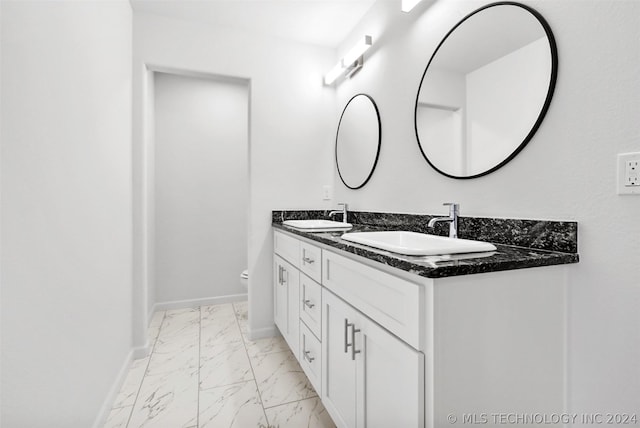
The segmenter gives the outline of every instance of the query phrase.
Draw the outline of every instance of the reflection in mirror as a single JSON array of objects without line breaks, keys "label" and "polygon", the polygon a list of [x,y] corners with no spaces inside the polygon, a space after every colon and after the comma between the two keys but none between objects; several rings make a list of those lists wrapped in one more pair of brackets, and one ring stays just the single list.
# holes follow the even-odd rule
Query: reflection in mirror
[{"label": "reflection in mirror", "polygon": [[357,94],[349,100],[343,111],[338,127],[336,139],[336,163],[339,175],[343,183],[351,189],[357,189],[362,187],[367,183],[374,171],[379,155],[381,135],[381,127],[378,109],[372,98],[365,94]]},{"label": "reflection in mirror", "polygon": [[455,178],[473,178],[493,172],[513,158],[531,138],[542,121],[552,97],[557,71],[557,53],[554,39],[548,24],[536,11],[518,3],[502,2],[488,5],[468,15],[447,34],[434,53],[424,73],[416,100],[415,119],[416,133],[421,151],[428,162],[440,173]]}]

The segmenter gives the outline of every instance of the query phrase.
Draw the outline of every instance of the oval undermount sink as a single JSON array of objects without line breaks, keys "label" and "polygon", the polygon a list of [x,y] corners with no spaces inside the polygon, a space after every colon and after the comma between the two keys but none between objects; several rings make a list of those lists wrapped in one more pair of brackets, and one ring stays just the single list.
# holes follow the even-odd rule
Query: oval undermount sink
[{"label": "oval undermount sink", "polygon": [[344,240],[400,254],[420,256],[454,254],[495,251],[496,247],[492,244],[486,242],[452,238],[407,231],[378,231],[374,232],[361,232],[345,233],[340,237]]},{"label": "oval undermount sink", "polygon": [[352,229],[352,224],[327,220],[284,220],[282,224],[299,230],[313,232],[342,231]]}]

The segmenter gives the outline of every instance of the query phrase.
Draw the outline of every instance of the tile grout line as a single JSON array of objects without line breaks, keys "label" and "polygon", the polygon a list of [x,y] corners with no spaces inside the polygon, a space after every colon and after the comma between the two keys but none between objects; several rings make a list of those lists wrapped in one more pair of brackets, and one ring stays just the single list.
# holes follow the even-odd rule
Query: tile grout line
[{"label": "tile grout line", "polygon": [[301,399],[297,400],[293,400],[291,401],[278,404],[271,406],[265,407],[265,409],[272,409],[277,407],[291,404],[296,403],[307,400],[317,399],[321,398],[317,395],[317,391],[315,396],[314,396]]},{"label": "tile grout line", "polygon": [[200,415],[200,393],[201,377],[200,379],[202,362],[201,360],[202,356],[202,317],[203,315],[202,310],[202,306],[198,307],[199,315],[199,320],[198,343],[198,359],[197,363],[198,365],[197,372],[198,370],[197,389],[197,403],[196,424],[196,428],[200,427],[199,417]]},{"label": "tile grout line", "polygon": [[[319,398],[317,391],[315,396],[290,401],[269,406],[265,406],[262,397],[261,391],[258,386],[253,362],[248,350],[250,340],[243,332],[241,326],[241,314],[236,311],[235,303],[230,303],[233,310],[234,319],[239,330],[242,343],[252,373],[254,385],[266,423],[266,426],[260,424],[260,428],[276,428],[271,424],[267,415],[266,410],[273,409],[283,406]],[[125,427],[129,427],[133,419],[133,412],[138,402],[141,398],[141,394],[142,386],[147,379],[151,358],[154,357],[160,335],[163,329],[167,327],[165,323],[167,320],[167,313],[164,311],[158,327],[157,333],[150,342],[151,343],[149,356],[141,379],[138,385],[137,391],[126,422]],[[196,425],[190,428],[200,428],[200,402],[201,392],[206,391],[201,388],[201,366],[203,354],[202,343],[202,328],[204,312],[204,306],[199,306],[197,310],[199,315],[198,324],[198,359],[197,388]],[[273,352],[260,352],[260,347],[258,347],[256,356],[278,353],[282,353],[291,352],[287,349]],[[212,388],[226,387],[233,385],[243,384],[249,381],[239,381],[224,385],[219,385]],[[139,428],[131,426],[130,428]]]},{"label": "tile grout line", "polygon": [[[265,419],[267,423],[267,428],[271,427],[270,423],[268,419],[260,391],[257,384],[257,380],[253,366],[251,358],[249,355],[246,342],[245,337],[240,326],[238,318],[238,314],[234,303],[232,303],[232,306],[236,323],[239,329],[241,338],[245,351],[252,373],[254,382],[260,403]],[[248,305],[248,300],[246,304]],[[248,306],[247,310],[248,313]],[[247,320],[248,322],[248,315]]]},{"label": "tile grout line", "polygon": [[131,420],[132,415],[138,400],[142,385],[146,377],[150,362],[158,340],[160,333],[166,317],[166,311],[164,311],[160,324],[158,328],[158,332],[153,340],[153,343],[150,350],[147,363],[141,380],[139,384],[137,393],[129,414],[125,428],[127,428]]},{"label": "tile grout line", "polygon": [[256,379],[252,379],[248,380],[244,380],[230,383],[226,384],[218,385],[206,388],[201,388],[201,391],[205,391],[204,392],[212,390],[212,389],[225,388],[250,382],[255,380]]}]

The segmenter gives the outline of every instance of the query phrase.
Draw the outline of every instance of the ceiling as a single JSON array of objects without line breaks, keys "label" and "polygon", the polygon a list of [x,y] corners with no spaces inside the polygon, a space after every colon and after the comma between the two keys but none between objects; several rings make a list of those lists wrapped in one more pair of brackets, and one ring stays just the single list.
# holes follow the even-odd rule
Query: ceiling
[{"label": "ceiling", "polygon": [[538,20],[528,11],[519,6],[485,8],[481,13],[477,13],[467,19],[450,34],[442,45],[434,59],[434,65],[438,68],[450,70],[465,74],[474,71],[527,45],[546,36],[545,30]]},{"label": "ceiling", "polygon": [[280,37],[300,42],[333,48],[337,47],[377,0],[130,0],[134,12],[161,16],[213,25],[223,25],[249,32]]}]

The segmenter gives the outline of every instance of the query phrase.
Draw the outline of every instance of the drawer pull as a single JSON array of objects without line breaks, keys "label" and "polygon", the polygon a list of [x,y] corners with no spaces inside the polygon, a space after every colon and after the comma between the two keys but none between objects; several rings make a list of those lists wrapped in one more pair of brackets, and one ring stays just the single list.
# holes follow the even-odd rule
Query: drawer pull
[{"label": "drawer pull", "polygon": [[355,334],[361,331],[360,329],[356,329],[354,324],[352,324],[352,332],[351,336],[352,338],[351,340],[352,360],[355,360],[355,355],[362,352],[360,351],[362,350],[356,350],[355,347]]},{"label": "drawer pull", "polygon": [[304,356],[305,360],[306,360],[310,363],[312,363],[315,359],[315,357],[311,357],[310,355],[310,351],[306,350],[304,352]]},{"label": "drawer pull", "polygon": [[348,321],[345,317],[344,332],[344,353],[348,353],[348,348],[354,345],[352,344],[354,343],[348,343],[348,331],[349,327],[354,327],[354,324],[348,322]]},{"label": "drawer pull", "polygon": [[311,309],[315,307],[315,304],[310,301],[312,300],[305,299],[304,301],[303,299],[303,303],[307,308]]},{"label": "drawer pull", "polygon": [[307,257],[303,257],[303,263],[312,264],[316,261],[315,260]]}]

